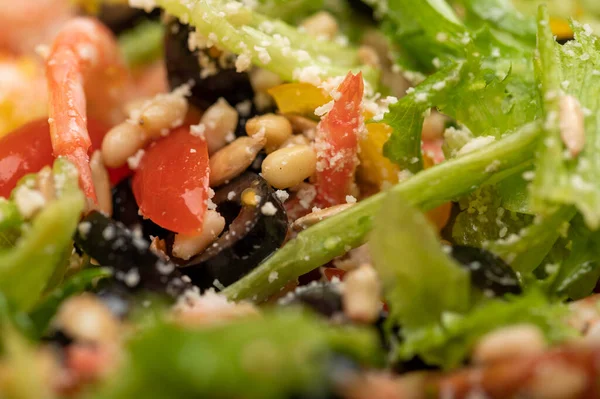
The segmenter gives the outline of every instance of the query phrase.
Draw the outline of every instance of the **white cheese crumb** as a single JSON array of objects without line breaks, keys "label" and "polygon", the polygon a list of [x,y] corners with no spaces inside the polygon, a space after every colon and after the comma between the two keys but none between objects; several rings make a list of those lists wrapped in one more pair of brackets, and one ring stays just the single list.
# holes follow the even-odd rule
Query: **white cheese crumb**
[{"label": "white cheese crumb", "polygon": [[32,189],[24,185],[20,185],[16,190],[14,195],[15,203],[21,215],[27,219],[30,218],[46,204],[46,200],[42,193],[38,190]]},{"label": "white cheese crumb", "polygon": [[91,222],[87,221],[85,221],[78,224],[78,231],[80,235],[84,238],[86,238],[89,233],[92,226]]},{"label": "white cheese crumb", "polygon": [[138,168],[141,161],[145,153],[144,149],[139,149],[135,154],[127,159],[127,162],[130,169],[134,170]]},{"label": "white cheese crumb", "polygon": [[268,281],[269,283],[273,283],[274,281],[278,279],[278,272],[274,271],[272,271],[268,276]]},{"label": "white cheese crumb", "polygon": [[345,199],[347,204],[352,204],[357,202],[357,200],[354,196],[350,195],[346,195]]},{"label": "white cheese crumb", "polygon": [[314,114],[321,117],[322,116],[328,113],[332,109],[334,105],[334,101],[332,100],[325,104],[316,108],[314,112]]},{"label": "white cheese crumb", "polygon": [[289,194],[284,190],[277,190],[276,189],[275,194],[279,200],[283,203],[289,198]]},{"label": "white cheese crumb", "polygon": [[269,201],[270,202],[266,202],[261,208],[261,211],[264,215],[271,216],[275,215],[277,212],[277,208]]},{"label": "white cheese crumb", "polygon": [[234,199],[236,194],[235,191],[230,191],[229,193],[228,191],[227,198],[229,201],[233,200],[233,197]]}]

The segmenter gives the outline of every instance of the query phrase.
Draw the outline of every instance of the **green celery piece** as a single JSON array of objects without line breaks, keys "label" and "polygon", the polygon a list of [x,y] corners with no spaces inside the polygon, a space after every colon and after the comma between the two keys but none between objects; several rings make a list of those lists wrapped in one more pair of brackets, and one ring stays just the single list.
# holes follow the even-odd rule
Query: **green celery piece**
[{"label": "green celery piece", "polygon": [[50,279],[58,267],[64,267],[61,262],[64,258],[65,249],[71,245],[71,236],[76,227],[84,207],[84,196],[78,188],[76,169],[69,163],[62,159],[57,159],[54,166],[54,178],[58,198],[47,204],[31,222],[31,227],[20,237],[12,248],[0,249],[0,289],[14,307],[21,310],[28,310],[36,303]]},{"label": "green celery piece", "polygon": [[138,24],[131,29],[121,34],[118,39],[120,49],[128,66],[133,67],[142,66],[160,58],[163,53],[163,48],[164,26],[161,22],[147,20]]},{"label": "green celery piece", "polygon": [[535,220],[532,224],[521,230],[518,235],[510,236],[505,239],[500,239],[490,243],[487,248],[507,261],[514,270],[523,274],[531,272],[542,262],[564,230],[570,220],[575,216],[576,212],[572,207],[561,207],[553,213]]},{"label": "green celery piece", "polygon": [[381,279],[390,313],[391,320],[407,329],[439,321],[443,312],[465,312],[470,304],[470,273],[444,252],[437,235],[431,224],[422,213],[406,203],[401,193],[391,191],[381,205],[381,210],[375,220],[369,244],[375,267]]},{"label": "green celery piece", "polygon": [[[595,36],[589,33],[577,23],[572,24],[576,40],[561,46],[555,43],[549,25],[548,10],[544,7],[540,7],[538,23],[538,57],[536,61],[536,72],[540,88],[540,95],[543,99],[546,121],[545,125],[546,139],[541,142],[538,152],[536,173],[531,192],[533,209],[541,213],[548,213],[557,205],[574,205],[583,216],[588,226],[593,229],[600,227],[600,123],[597,116],[600,109],[600,44]],[[563,93],[576,97],[587,115],[584,121],[586,145],[581,153],[573,159],[569,159],[564,156],[565,150],[560,134],[560,99]]]},{"label": "green celery piece", "polygon": [[55,314],[62,302],[71,296],[84,292],[86,289],[91,288],[94,283],[101,279],[109,277],[112,275],[109,269],[96,267],[83,270],[72,276],[52,291],[44,298],[40,301],[30,313],[30,317],[34,325],[37,332],[41,335],[46,329],[50,321]]},{"label": "green celery piece", "polygon": [[[262,301],[278,291],[290,281],[318,267],[356,247],[364,243],[372,227],[372,220],[379,210],[386,193],[380,193],[358,203],[345,211],[321,222],[300,233],[292,240],[247,275],[223,291],[228,298],[235,300],[250,298],[256,301]],[[427,210],[474,190],[477,186],[506,178],[504,174],[530,159],[541,132],[541,127],[536,123],[532,123],[490,145],[459,158],[453,159],[421,172],[389,190],[402,195],[410,205],[418,207],[422,210]],[[273,281],[268,277],[275,271],[279,278]],[[498,168],[487,168],[492,163]]]},{"label": "green celery piece", "polygon": [[538,289],[534,288],[519,296],[510,296],[505,299],[493,299],[482,302],[465,315],[446,314],[442,321],[418,328],[401,329],[402,340],[396,352],[397,358],[407,360],[417,355],[428,364],[437,365],[447,369],[459,366],[468,356],[478,339],[487,333],[501,327],[525,323],[534,325],[540,328],[549,342],[559,342],[574,337],[577,333],[564,322],[565,318],[568,314],[568,308],[561,303],[550,303],[547,297]]},{"label": "green celery piece", "polygon": [[139,332],[129,345],[129,358],[118,375],[94,398],[121,399],[137,397],[154,398],[180,398],[205,397],[261,399],[284,399],[294,394],[321,397],[330,387],[327,366],[333,355],[342,354],[366,366],[380,364],[381,355],[377,336],[373,330],[329,325],[314,317],[291,310],[285,312],[267,313],[261,317],[246,319],[200,329],[187,329],[160,322]]},{"label": "green celery piece", "polygon": [[257,12],[270,17],[275,17],[287,22],[294,23],[299,23],[303,19],[318,11],[322,10],[325,4],[325,0],[259,0],[259,1],[255,9]]},{"label": "green celery piece", "polygon": [[[188,22],[199,32],[206,37],[215,35],[219,46],[235,54],[246,54],[250,56],[253,64],[262,67],[279,75],[283,80],[294,81],[298,79],[297,73],[308,67],[321,78],[345,76],[350,68],[357,71],[362,69],[365,80],[375,87],[378,77],[377,70],[364,66],[359,69],[357,52],[345,46],[338,45],[330,41],[319,41],[280,21],[268,18],[243,6],[236,10],[227,11],[226,1],[220,0],[199,1],[185,4],[178,0],[157,0],[156,3],[168,12],[183,21]],[[320,60],[321,56],[330,58],[333,62],[329,63]],[[268,52],[269,58],[267,63],[264,57],[265,52]]]}]

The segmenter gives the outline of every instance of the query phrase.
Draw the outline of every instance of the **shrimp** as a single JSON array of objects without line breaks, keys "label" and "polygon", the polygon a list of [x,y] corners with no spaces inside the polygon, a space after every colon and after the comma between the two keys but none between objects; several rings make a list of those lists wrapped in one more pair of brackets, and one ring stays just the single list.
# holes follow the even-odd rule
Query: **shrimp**
[{"label": "shrimp", "polygon": [[77,166],[80,176],[80,184],[88,199],[96,203],[96,196],[90,168],[88,151],[91,143],[87,128],[87,105],[94,116],[106,122],[117,123],[122,117],[120,104],[123,100],[122,94],[126,88],[129,78],[116,41],[111,32],[95,19],[80,17],[68,21],[59,32],[52,45],[46,63],[46,72],[49,101],[49,124],[54,155],[65,157]]}]

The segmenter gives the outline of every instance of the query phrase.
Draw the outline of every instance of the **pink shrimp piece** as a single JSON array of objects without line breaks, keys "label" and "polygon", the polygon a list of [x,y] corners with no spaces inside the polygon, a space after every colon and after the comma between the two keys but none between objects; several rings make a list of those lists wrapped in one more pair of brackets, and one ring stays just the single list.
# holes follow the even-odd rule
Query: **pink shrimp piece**
[{"label": "pink shrimp piece", "polygon": [[117,122],[120,117],[118,104],[122,101],[121,91],[127,82],[128,76],[115,39],[111,32],[94,18],[75,18],[66,23],[53,42],[46,63],[46,72],[49,100],[49,123],[54,157],[64,156],[78,167],[80,178],[80,184],[87,197],[95,203],[96,197],[91,174],[88,151],[91,143],[87,128],[87,114],[86,105],[96,105],[88,108],[95,111],[93,116],[108,122]]}]

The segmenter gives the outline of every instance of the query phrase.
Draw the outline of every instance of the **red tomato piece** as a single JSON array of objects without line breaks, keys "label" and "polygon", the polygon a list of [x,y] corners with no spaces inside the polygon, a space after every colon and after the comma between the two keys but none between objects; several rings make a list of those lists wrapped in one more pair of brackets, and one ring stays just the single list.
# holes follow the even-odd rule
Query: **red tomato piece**
[{"label": "red tomato piece", "polygon": [[364,85],[361,73],[354,75],[350,72],[338,88],[340,95],[327,115],[323,117],[317,128],[316,144],[317,154],[317,203],[322,206],[331,206],[346,202],[346,196],[350,194],[351,186],[357,163],[358,135],[364,124],[361,113],[361,105],[364,89]]},{"label": "red tomato piece", "polygon": [[[52,165],[54,159],[47,118],[32,121],[24,125],[0,139],[0,197],[8,197],[20,178],[27,174],[37,172],[45,166]],[[100,149],[103,137],[108,130],[102,123],[90,119],[87,124],[92,143],[92,150]],[[126,168],[110,169],[111,182],[116,183],[131,172]]]},{"label": "red tomato piece", "polygon": [[162,227],[178,233],[191,234],[197,234],[202,228],[204,214],[207,208],[209,185],[209,159],[206,141],[190,134],[189,127],[181,127],[171,132],[168,136],[157,141],[147,148],[134,175],[132,186],[134,194],[142,215]]}]

